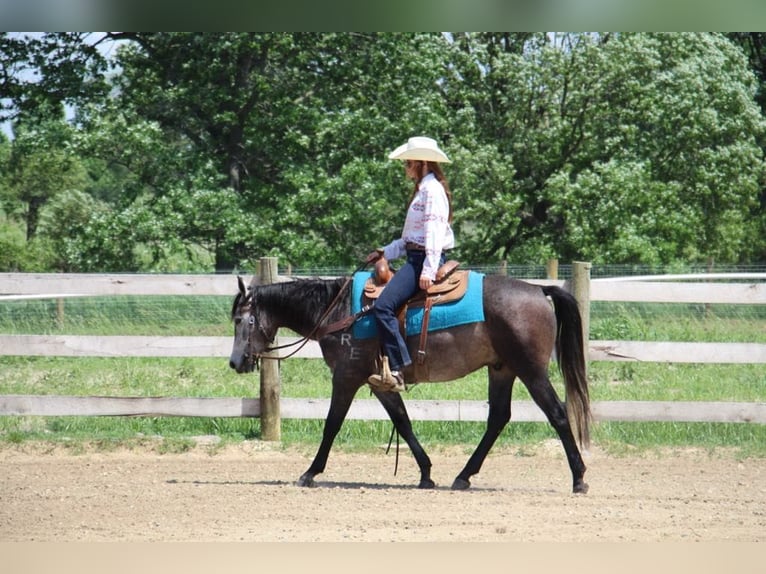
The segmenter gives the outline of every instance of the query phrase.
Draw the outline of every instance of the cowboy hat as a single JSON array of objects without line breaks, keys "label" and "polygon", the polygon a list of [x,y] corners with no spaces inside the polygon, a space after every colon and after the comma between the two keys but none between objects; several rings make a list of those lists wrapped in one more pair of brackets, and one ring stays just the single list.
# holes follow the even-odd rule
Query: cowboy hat
[{"label": "cowboy hat", "polygon": [[441,149],[439,149],[437,142],[431,138],[420,136],[409,138],[407,142],[397,148],[388,155],[389,159],[414,160],[450,163],[452,162]]}]

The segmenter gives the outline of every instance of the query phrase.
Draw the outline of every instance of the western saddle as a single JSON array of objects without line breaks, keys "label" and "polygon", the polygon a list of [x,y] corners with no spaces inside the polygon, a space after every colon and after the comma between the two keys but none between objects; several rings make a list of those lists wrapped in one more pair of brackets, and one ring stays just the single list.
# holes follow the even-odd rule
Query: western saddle
[{"label": "western saddle", "polygon": [[[425,362],[428,327],[432,305],[443,304],[458,300],[464,296],[467,290],[468,270],[457,271],[460,262],[453,260],[448,260],[438,269],[434,283],[427,291],[420,290],[403,305],[397,313],[401,332],[406,336],[405,319],[408,308],[424,308],[417,360],[420,365]],[[363,292],[363,305],[368,306],[373,304],[393,275],[392,271],[387,260],[382,257],[376,261],[374,274],[366,281]]]}]

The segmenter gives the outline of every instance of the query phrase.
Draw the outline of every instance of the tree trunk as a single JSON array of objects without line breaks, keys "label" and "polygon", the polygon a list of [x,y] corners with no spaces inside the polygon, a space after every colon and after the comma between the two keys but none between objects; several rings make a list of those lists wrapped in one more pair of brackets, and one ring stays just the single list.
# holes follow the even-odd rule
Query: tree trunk
[{"label": "tree trunk", "polygon": [[236,251],[220,244],[216,244],[215,253],[215,273],[229,273],[238,266],[239,259],[236,255]]},{"label": "tree trunk", "polygon": [[28,243],[35,235],[39,216],[39,212],[44,202],[42,199],[33,198],[29,202],[26,217],[26,239]]}]

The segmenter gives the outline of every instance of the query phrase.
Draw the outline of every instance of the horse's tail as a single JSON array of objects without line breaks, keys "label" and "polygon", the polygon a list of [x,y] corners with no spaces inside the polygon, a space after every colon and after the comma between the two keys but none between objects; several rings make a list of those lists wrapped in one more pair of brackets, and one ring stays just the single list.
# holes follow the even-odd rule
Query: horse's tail
[{"label": "horse's tail", "polygon": [[590,441],[590,429],[591,417],[589,393],[585,362],[582,323],[581,316],[576,299],[568,292],[557,286],[543,286],[543,292],[552,299],[558,326],[556,341],[556,353],[559,367],[565,382],[567,415],[582,448],[588,448]]}]

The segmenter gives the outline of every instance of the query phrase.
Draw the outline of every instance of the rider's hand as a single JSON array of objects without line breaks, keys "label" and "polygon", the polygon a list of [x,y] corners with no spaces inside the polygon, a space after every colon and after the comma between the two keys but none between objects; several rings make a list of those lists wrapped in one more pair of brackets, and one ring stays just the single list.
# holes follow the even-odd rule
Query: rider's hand
[{"label": "rider's hand", "polygon": [[365,261],[367,264],[371,264],[375,262],[382,257],[383,252],[381,251],[383,250],[376,250],[368,254],[368,255]]},{"label": "rider's hand", "polygon": [[433,285],[433,281],[429,278],[421,275],[420,279],[419,280],[419,285],[420,289],[424,290],[424,291],[428,289],[429,287]]}]

